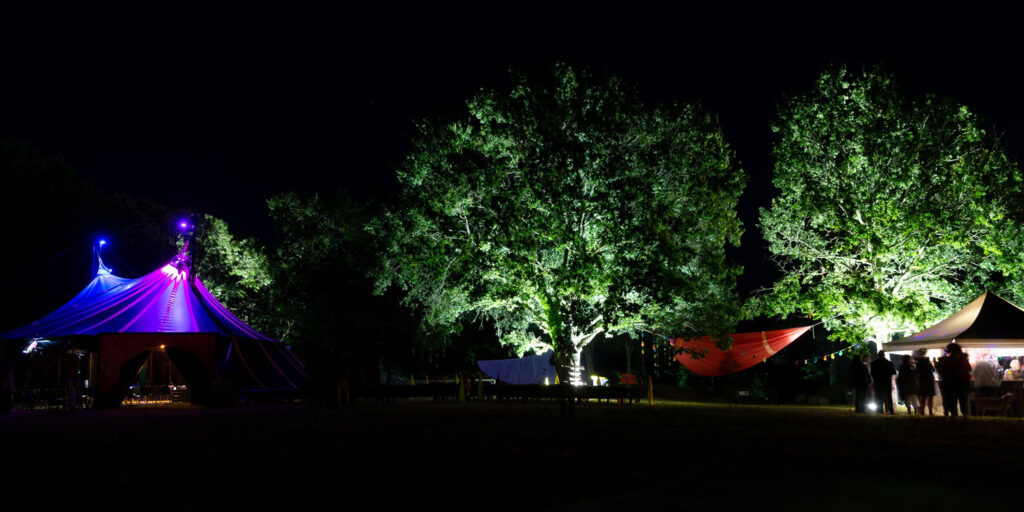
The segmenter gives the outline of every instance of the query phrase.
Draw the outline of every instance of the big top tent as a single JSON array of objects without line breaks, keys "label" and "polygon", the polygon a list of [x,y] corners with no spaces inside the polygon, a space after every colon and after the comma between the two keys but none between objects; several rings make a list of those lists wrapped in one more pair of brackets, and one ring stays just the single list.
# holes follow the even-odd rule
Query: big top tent
[{"label": "big top tent", "polygon": [[99,372],[97,397],[106,396],[107,406],[119,400],[129,379],[141,366],[150,350],[163,349],[197,390],[208,389],[214,379],[227,381],[234,390],[261,391],[295,390],[305,386],[308,378],[304,365],[285,345],[262,334],[246,324],[222,305],[193,273],[187,245],[166,265],[138,279],[127,279],[113,275],[100,259],[96,274],[87,286],[69,302],[39,320],[0,335],[0,340],[23,339],[63,340],[63,347],[75,346],[99,352]]}]

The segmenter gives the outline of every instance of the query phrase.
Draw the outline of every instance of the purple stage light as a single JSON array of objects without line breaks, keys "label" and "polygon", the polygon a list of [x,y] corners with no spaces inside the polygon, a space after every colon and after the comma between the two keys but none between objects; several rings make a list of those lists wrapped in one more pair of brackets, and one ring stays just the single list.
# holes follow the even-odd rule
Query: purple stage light
[{"label": "purple stage light", "polygon": [[107,240],[101,239],[99,241],[99,244],[101,247],[105,245]]},{"label": "purple stage light", "polygon": [[181,230],[187,229],[188,225],[186,221],[182,221],[179,225]]}]

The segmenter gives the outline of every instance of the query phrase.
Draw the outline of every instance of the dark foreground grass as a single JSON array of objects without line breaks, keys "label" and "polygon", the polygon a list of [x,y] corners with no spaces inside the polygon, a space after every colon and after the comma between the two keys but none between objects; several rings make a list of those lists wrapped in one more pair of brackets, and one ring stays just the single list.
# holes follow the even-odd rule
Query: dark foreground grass
[{"label": "dark foreground grass", "polygon": [[665,403],[629,406],[588,404],[563,417],[557,404],[442,404],[409,402],[387,405],[360,403],[347,410],[315,409],[302,406],[243,406],[227,409],[175,408],[72,412],[23,412],[0,418],[3,499],[52,509],[75,503],[83,508],[213,510],[281,508],[297,509],[462,510],[624,510],[652,506],[683,510],[804,510],[907,510],[907,504],[941,510],[979,502],[997,505],[1000,497],[1018,493],[1024,441],[1022,420],[855,416],[848,409]]}]

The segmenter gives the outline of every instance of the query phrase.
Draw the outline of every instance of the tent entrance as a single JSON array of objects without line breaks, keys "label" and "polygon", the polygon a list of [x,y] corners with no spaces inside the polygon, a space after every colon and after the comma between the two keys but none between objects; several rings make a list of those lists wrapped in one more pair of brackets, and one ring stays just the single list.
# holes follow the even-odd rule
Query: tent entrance
[{"label": "tent entrance", "polygon": [[174,353],[182,350],[164,347],[148,350],[144,355],[143,361],[130,384],[122,401],[122,406],[168,404],[178,402],[187,402],[191,400],[189,382],[174,361],[188,356],[187,352],[180,354]]},{"label": "tent entrance", "polygon": [[157,403],[169,403],[176,400],[203,403],[208,399],[214,378],[214,360],[216,336],[211,334],[114,334],[100,335],[98,380],[95,406],[102,408],[109,408],[121,405],[145,405]]}]

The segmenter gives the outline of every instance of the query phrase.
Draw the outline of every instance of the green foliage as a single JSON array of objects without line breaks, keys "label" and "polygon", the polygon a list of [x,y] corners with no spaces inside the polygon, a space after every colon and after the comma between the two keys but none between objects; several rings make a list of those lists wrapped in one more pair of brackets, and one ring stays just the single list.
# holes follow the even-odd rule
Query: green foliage
[{"label": "green foliage", "polygon": [[238,239],[232,235],[226,222],[210,215],[202,215],[196,223],[196,237],[193,244],[194,266],[196,274],[215,297],[244,321],[265,332],[271,326],[270,319],[272,315],[268,298],[273,282],[269,261],[262,245],[256,239]]},{"label": "green foliage", "polygon": [[376,252],[374,241],[363,229],[367,213],[364,207],[351,200],[342,190],[333,194],[304,196],[294,193],[280,194],[268,200],[270,215],[281,239],[277,247],[275,291],[279,296],[280,317],[284,323],[279,327],[293,338],[305,343],[327,342],[338,346],[338,341],[380,336],[380,332],[374,332],[378,315],[375,301],[371,300],[371,286],[366,274]]},{"label": "green foliage", "polygon": [[783,106],[773,129],[779,137],[774,147],[776,187],[781,191],[770,208],[761,210],[761,226],[772,255],[784,275],[768,293],[754,300],[755,312],[781,314],[797,312],[822,320],[835,339],[852,343],[883,336],[887,330],[922,327],[956,310],[991,285],[993,278],[1013,277],[1019,266],[1021,175],[998,141],[966,107],[935,97],[909,98],[900,93],[891,75],[875,70],[856,74],[840,68],[824,72],[811,93],[793,98]]},{"label": "green foliage", "polygon": [[554,348],[561,363],[568,363],[597,333],[625,331],[637,323],[657,324],[681,334],[727,331],[735,315],[733,287],[738,269],[725,260],[724,246],[738,244],[741,228],[734,209],[745,179],[713,118],[691,105],[673,105],[651,108],[640,103],[636,91],[617,80],[562,65],[536,75],[514,74],[511,92],[483,91],[468,102],[469,118],[451,123],[424,122],[397,177],[404,188],[399,207],[387,212],[369,228],[383,243],[384,264],[375,274],[378,292],[393,286],[401,288],[407,303],[422,309],[425,329],[439,335],[454,332],[465,318],[486,318],[497,326],[501,341],[522,352]]},{"label": "green foliage", "polygon": [[696,378],[696,374],[689,371],[686,367],[679,365],[677,371],[677,387],[685,389],[691,388]]},{"label": "green foliage", "polygon": [[805,363],[801,368],[801,376],[804,381],[813,382],[822,380],[828,373],[828,367],[824,365],[820,365],[816,361]]},{"label": "green foliage", "polygon": [[751,397],[756,400],[766,400],[767,398],[766,390],[767,386],[767,377],[762,374],[758,373],[753,376],[751,383]]}]

